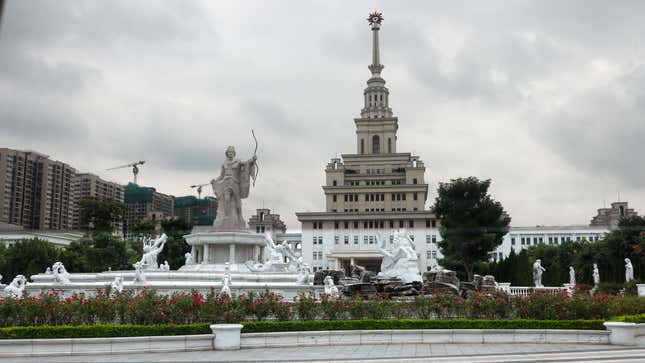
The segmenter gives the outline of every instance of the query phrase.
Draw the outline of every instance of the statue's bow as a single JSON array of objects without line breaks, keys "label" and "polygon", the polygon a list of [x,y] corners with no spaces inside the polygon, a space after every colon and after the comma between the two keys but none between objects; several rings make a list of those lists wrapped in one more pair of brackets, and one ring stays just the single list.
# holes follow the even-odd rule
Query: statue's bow
[{"label": "statue's bow", "polygon": [[[255,163],[255,171],[252,176],[253,180],[253,186],[255,186],[255,182],[257,178],[259,170],[259,166],[256,158]],[[255,143],[254,156],[255,157],[257,153],[258,145],[257,139],[254,133],[254,131],[252,128],[251,132]]]}]

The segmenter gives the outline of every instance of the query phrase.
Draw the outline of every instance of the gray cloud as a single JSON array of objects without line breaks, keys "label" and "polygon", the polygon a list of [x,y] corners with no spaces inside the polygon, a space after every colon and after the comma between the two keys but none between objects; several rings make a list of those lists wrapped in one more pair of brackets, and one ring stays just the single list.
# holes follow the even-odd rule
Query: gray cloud
[{"label": "gray cloud", "polygon": [[128,169],[105,172],[106,168],[140,159],[148,160],[140,175],[140,182],[176,196],[195,192],[187,186],[209,180],[217,173],[226,145],[235,145],[241,158],[250,157],[254,149],[249,129],[254,129],[259,139],[260,178],[245,205],[246,216],[262,205],[277,209],[293,230],[299,228],[293,212],[323,209],[324,166],[330,158],[356,150],[353,118],[359,115],[370,59],[370,32],[364,18],[375,7],[383,10],[386,19],[381,32],[383,73],[391,93],[391,106],[400,120],[398,149],[417,153],[428,165],[427,177],[432,198],[438,182],[469,174],[493,179],[492,191],[510,212],[516,225],[586,223],[604,199],[612,200],[619,190],[639,211],[645,207],[644,172],[638,166],[645,129],[643,121],[643,71],[638,68],[645,50],[639,37],[645,30],[641,17],[645,4],[638,1],[615,4],[594,1],[540,2],[529,1],[503,2],[351,2],[303,3],[298,1],[270,2],[127,2],[52,1],[8,1],[0,38],[0,145],[33,149],[123,184],[131,179]]}]

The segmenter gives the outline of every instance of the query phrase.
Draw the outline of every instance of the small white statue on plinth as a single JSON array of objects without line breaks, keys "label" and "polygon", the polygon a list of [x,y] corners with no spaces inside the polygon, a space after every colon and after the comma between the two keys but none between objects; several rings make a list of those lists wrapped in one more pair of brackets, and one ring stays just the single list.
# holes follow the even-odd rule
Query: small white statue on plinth
[{"label": "small white statue on plinth", "polygon": [[135,268],[135,276],[133,282],[133,284],[145,284],[146,282],[146,278],[143,269],[143,263],[140,261],[133,265]]},{"label": "small white statue on plinth", "polygon": [[326,294],[333,298],[339,298],[339,291],[337,287],[335,286],[334,281],[332,276],[329,275],[325,277],[324,282],[324,290],[325,294]]},{"label": "small white statue on plinth", "polygon": [[624,259],[625,263],[625,281],[628,282],[629,282],[634,279],[633,267],[630,259],[628,258],[626,258]]},{"label": "small white statue on plinth", "polygon": [[569,284],[575,286],[576,282],[575,271],[573,267],[574,266],[570,266],[569,271]]},{"label": "small white statue on plinth", "polygon": [[533,276],[535,287],[544,287],[542,283],[542,275],[545,270],[546,272],[546,269],[541,266],[541,261],[540,259],[536,259],[535,263],[533,265]]},{"label": "small white statue on plinth", "polygon": [[45,273],[46,275],[50,275],[52,274],[51,267],[47,267]]},{"label": "small white statue on plinth", "polygon": [[594,263],[593,266],[593,275],[594,287],[594,291],[597,289],[600,282],[600,276],[598,267],[596,263]]},{"label": "small white statue on plinth", "polygon": [[143,250],[143,255],[140,261],[143,269],[148,270],[155,270],[159,269],[157,261],[157,256],[163,249],[167,240],[167,237],[165,233],[163,233],[156,239],[146,239],[143,241],[144,245]]},{"label": "small white statue on plinth", "polygon": [[122,277],[118,276],[117,276],[111,284],[111,291],[110,296],[115,296],[121,294],[123,290],[124,286]]},{"label": "small white statue on plinth", "polygon": [[189,252],[188,252],[184,254],[185,260],[185,265],[192,265],[193,263],[193,257],[191,253]]},{"label": "small white statue on plinth", "polygon": [[22,298],[27,282],[27,280],[24,275],[17,275],[9,285],[4,288],[5,293],[9,296],[16,298]]},{"label": "small white statue on plinth", "polygon": [[302,263],[298,268],[298,277],[296,283],[299,284],[309,284],[310,282],[310,269],[308,264],[304,263]]},{"label": "small white statue on plinth", "polygon": [[232,279],[230,273],[230,267],[229,262],[225,262],[225,273],[223,277],[222,288],[220,292],[220,295],[225,295],[231,297],[231,292],[230,287],[232,284]]},{"label": "small white statue on plinth", "polygon": [[377,235],[377,241],[380,251],[383,255],[381,266],[381,271],[377,276],[389,278],[398,278],[404,283],[410,283],[416,281],[422,281],[421,275],[418,268],[418,257],[416,251],[414,250],[413,243],[409,236],[405,233],[405,229],[395,232],[391,249],[387,251],[385,241]]},{"label": "small white statue on plinth", "polygon": [[51,270],[55,281],[61,284],[66,284],[70,283],[69,274],[66,270],[63,263],[61,262],[57,262],[53,265]]}]

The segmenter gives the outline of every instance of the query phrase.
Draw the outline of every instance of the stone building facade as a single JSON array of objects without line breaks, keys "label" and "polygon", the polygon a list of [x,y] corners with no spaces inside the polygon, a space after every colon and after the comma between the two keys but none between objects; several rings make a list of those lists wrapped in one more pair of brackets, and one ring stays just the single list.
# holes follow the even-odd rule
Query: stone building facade
[{"label": "stone building facade", "polygon": [[304,260],[316,270],[327,268],[342,269],[348,272],[352,264],[361,265],[372,271],[379,271],[382,257],[377,240],[381,239],[386,245],[392,242],[390,236],[394,230],[405,229],[413,240],[419,257],[420,269],[425,270],[436,264],[440,257],[436,243],[439,239],[438,222],[433,213],[425,208],[428,195],[428,185],[425,181],[426,166],[419,157],[408,152],[399,152],[397,145],[398,118],[394,116],[389,104],[389,91],[380,73],[384,67],[380,62],[379,39],[380,22],[372,21],[372,63],[368,68],[372,72],[363,94],[364,104],[359,117],[354,120],[356,136],[355,153],[332,159],[325,168],[326,178],[323,188],[326,210],[322,212],[301,212],[295,214],[302,225],[302,252]]},{"label": "stone building facade", "polygon": [[590,223],[591,226],[611,228],[616,228],[621,218],[635,216],[638,214],[633,209],[628,207],[628,202],[616,202],[612,203],[610,208],[601,208],[597,210],[597,215],[593,217]]},{"label": "stone building facade", "polygon": [[[72,229],[78,229],[82,228],[80,220],[80,201],[86,197],[93,197],[103,199],[108,199],[123,203],[124,201],[124,187],[120,184],[104,180],[98,176],[90,173],[77,173],[74,178],[73,185],[74,203],[72,207]],[[120,234],[123,228],[123,223],[119,222],[114,224],[115,231]]]}]

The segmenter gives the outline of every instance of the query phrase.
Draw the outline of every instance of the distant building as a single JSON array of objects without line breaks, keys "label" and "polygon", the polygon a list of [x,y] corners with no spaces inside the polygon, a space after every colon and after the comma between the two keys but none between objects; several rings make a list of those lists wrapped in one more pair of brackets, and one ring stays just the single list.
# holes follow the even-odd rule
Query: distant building
[{"label": "distant building", "polygon": [[[82,199],[86,197],[94,197],[102,199],[108,199],[123,203],[124,201],[124,187],[117,183],[106,181],[96,175],[88,173],[79,173],[75,175],[73,184],[74,196],[74,201],[72,213],[72,229],[81,229],[80,220],[80,208],[79,204]],[[119,222],[114,225],[116,231],[121,232],[123,228],[123,223]]]},{"label": "distant building", "polygon": [[490,260],[495,261],[501,260],[509,256],[512,249],[517,254],[523,250],[539,244],[558,245],[568,241],[580,241],[585,240],[590,242],[594,242],[603,238],[610,230],[606,227],[599,227],[581,225],[577,226],[546,226],[524,227],[511,227],[509,231],[503,238],[502,244],[489,254]]},{"label": "distant building", "polygon": [[4,148],[0,148],[0,184],[3,188],[3,193],[0,193],[0,224],[10,224],[27,229],[52,230],[65,230],[73,228],[73,180],[76,170],[69,165],[62,162],[49,159],[49,156],[33,151],[23,151]]},{"label": "distant building", "polygon": [[202,199],[197,198],[193,196],[174,197],[174,210],[173,215],[177,218],[183,219],[190,222],[195,226],[208,226],[212,225],[216,217],[218,203],[216,198],[208,196]]},{"label": "distant building", "polygon": [[276,244],[281,244],[286,241],[289,246],[298,254],[302,254],[302,233],[287,233],[287,228],[285,223],[280,219],[280,215],[271,213],[271,210],[267,208],[256,209],[256,214],[250,217],[248,223],[250,230],[260,234],[270,233],[271,237]]},{"label": "distant building", "polygon": [[124,187],[124,200],[126,209],[124,231],[124,236],[128,238],[133,236],[132,229],[138,224],[143,221],[152,221],[158,226],[162,220],[173,217],[174,203],[173,196],[157,192],[155,188],[151,187],[144,187],[131,183]]},{"label": "distant building", "polygon": [[590,225],[593,226],[611,228],[616,228],[621,218],[626,217],[637,216],[638,214],[633,210],[635,209],[628,208],[628,202],[616,202],[612,203],[610,208],[601,208],[597,210],[597,215],[592,218]]},{"label": "distant building", "polygon": [[4,244],[6,247],[26,239],[37,239],[45,241],[62,248],[69,246],[70,243],[83,237],[83,233],[78,231],[63,231],[41,230],[36,230],[8,231],[2,230],[0,233],[0,244]]}]

